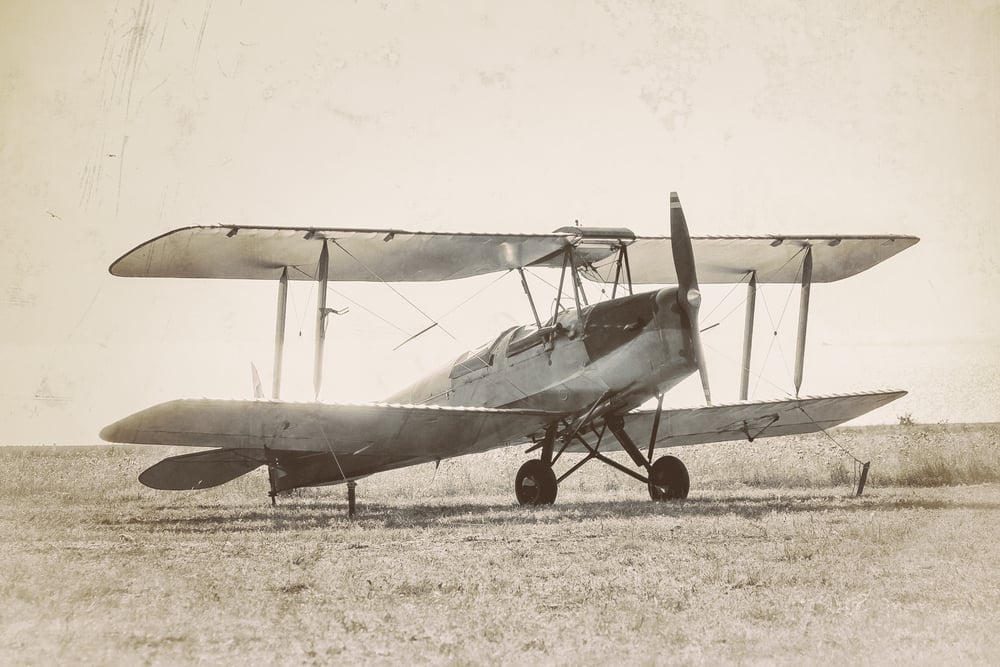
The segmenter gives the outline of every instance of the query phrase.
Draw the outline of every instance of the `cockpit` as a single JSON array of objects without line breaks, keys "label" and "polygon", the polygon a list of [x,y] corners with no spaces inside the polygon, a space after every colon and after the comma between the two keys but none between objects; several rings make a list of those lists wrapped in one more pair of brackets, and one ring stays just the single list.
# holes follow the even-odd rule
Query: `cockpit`
[{"label": "cockpit", "polygon": [[464,354],[456,360],[449,377],[455,379],[493,365],[496,351],[505,337],[518,327],[511,327],[504,331],[492,341]]}]

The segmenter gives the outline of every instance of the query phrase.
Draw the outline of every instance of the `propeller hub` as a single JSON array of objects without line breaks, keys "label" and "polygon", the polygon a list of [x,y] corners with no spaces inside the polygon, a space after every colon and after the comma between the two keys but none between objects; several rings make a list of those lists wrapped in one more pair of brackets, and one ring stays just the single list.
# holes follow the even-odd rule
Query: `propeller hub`
[{"label": "propeller hub", "polygon": [[692,288],[687,291],[686,295],[686,299],[689,306],[693,308],[699,308],[702,300],[702,296],[699,290],[695,288]]}]

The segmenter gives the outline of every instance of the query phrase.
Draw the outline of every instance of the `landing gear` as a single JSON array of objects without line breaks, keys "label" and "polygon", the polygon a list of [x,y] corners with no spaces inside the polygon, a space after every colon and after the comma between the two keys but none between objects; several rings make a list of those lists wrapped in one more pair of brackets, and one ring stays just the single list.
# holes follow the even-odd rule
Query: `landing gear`
[{"label": "landing gear", "polygon": [[522,505],[534,505],[553,504],[556,498],[558,487],[557,480],[550,464],[538,459],[533,459],[524,463],[518,471],[515,480],[515,491],[518,502]]},{"label": "landing gear", "polygon": [[649,472],[648,490],[651,499],[655,501],[687,498],[690,486],[689,476],[685,465],[676,456],[661,456],[651,466]]},{"label": "landing gear", "polygon": [[[551,504],[555,501],[558,485],[590,460],[597,460],[645,484],[653,501],[680,499],[688,497],[690,481],[686,466],[675,456],[662,456],[654,462],[652,459],[656,443],[662,410],[662,394],[653,417],[647,453],[640,450],[625,427],[625,417],[611,413],[594,419],[595,414],[609,396],[605,395],[594,404],[587,413],[571,424],[551,424],[547,430],[544,439],[530,447],[525,453],[541,450],[540,458],[527,461],[518,471],[515,482],[515,490],[518,501],[521,505]],[[606,432],[611,433],[639,470],[634,470],[607,456],[600,448]],[[582,446],[587,455],[557,478],[552,467],[571,445]],[[557,448],[554,443],[558,434],[562,444]],[[592,445],[590,438],[596,438]]]},{"label": "landing gear", "polygon": [[[530,447],[527,453],[538,449],[542,450],[541,458],[527,461],[518,471],[515,483],[515,491],[520,505],[552,504],[555,500],[558,485],[589,461],[597,460],[633,478],[646,485],[651,499],[657,501],[687,498],[691,486],[687,467],[676,456],[663,456],[655,461],[650,461],[655,440],[651,439],[650,456],[640,451],[626,431],[621,417],[612,416],[604,419],[599,428],[592,426],[587,434],[574,430],[568,430],[558,451],[553,452],[552,438]],[[635,470],[607,456],[600,449],[606,431],[610,431],[639,470]],[[582,447],[588,454],[557,478],[551,467],[567,449],[571,442]],[[592,445],[591,437],[596,438]]]}]

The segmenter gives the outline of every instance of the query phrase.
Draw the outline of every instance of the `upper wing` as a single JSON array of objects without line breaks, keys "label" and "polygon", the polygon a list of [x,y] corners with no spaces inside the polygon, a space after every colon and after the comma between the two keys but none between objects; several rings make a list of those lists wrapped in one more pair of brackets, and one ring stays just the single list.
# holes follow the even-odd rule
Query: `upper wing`
[{"label": "upper wing", "polygon": [[[753,440],[757,438],[815,432],[836,426],[884,405],[905,395],[906,391],[889,391],[789,399],[761,402],[745,402],[688,409],[663,410],[655,444],[660,447],[667,447],[738,440]],[[625,431],[640,445],[648,442],[656,411],[644,411],[625,414]]]},{"label": "upper wing", "polygon": [[[759,283],[795,283],[800,281],[805,248],[811,248],[813,260],[812,283],[827,283],[847,278],[868,269],[919,242],[918,237],[885,235],[881,236],[819,236],[691,237],[699,283],[738,283],[755,270]],[[670,237],[637,237],[627,250],[632,282],[639,284],[676,284],[677,278],[671,256]],[[584,274],[592,280],[613,283],[615,257],[609,256],[591,264],[595,270]]]},{"label": "upper wing", "polygon": [[185,455],[164,460],[139,476],[146,485],[163,489],[203,488],[220,484],[271,461],[278,469],[277,490],[340,481],[394,468],[522,442],[561,415],[541,411],[382,404],[341,405],[264,401],[191,400],[170,401],[143,410],[103,428],[100,436],[108,442],[216,447],[224,449]]},{"label": "upper wing", "polygon": [[517,234],[476,234],[344,229],[197,226],[178,229],[141,244],[115,261],[109,269],[115,276],[244,279],[278,279],[284,267],[290,267],[288,278],[292,280],[315,280],[322,241],[328,241],[330,255],[328,279],[332,281],[440,281],[467,277],[531,265],[565,249],[571,236],[564,234],[531,235]]},{"label": "upper wing", "polygon": [[[329,281],[442,281],[531,266],[562,267],[564,250],[571,249],[577,263],[591,280],[613,282],[618,248],[627,244],[632,281],[639,284],[676,284],[669,237],[636,237],[626,229],[605,230],[596,235],[586,228],[566,228],[554,234],[477,234],[345,229],[220,226],[203,226],[178,229],[143,243],[116,260],[109,269],[115,276],[241,279],[278,279],[286,266],[289,280],[316,280],[321,242],[329,243]],[[918,238],[905,236],[845,236],[769,237],[691,237],[701,283],[736,283],[755,270],[760,283],[788,283],[798,281],[803,248],[813,247],[813,282],[832,282],[865,270],[916,243]]]}]

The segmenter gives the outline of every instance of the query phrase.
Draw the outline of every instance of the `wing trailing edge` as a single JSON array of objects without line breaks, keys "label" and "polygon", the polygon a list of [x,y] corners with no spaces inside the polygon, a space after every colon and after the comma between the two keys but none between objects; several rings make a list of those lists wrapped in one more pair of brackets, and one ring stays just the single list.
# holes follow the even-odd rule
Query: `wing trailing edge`
[{"label": "wing trailing edge", "polygon": [[[450,280],[527,267],[561,268],[564,250],[571,249],[577,266],[586,268],[584,276],[596,282],[613,282],[619,247],[627,246],[632,279],[635,284],[677,284],[677,277],[671,262],[671,237],[636,237],[627,229],[604,230],[597,234],[584,228],[564,228],[552,234],[511,234],[420,232],[384,229],[294,228],[227,225],[178,228],[141,244],[114,261],[108,270],[115,276],[226,279],[279,280],[286,268],[288,280],[318,280],[320,249],[328,243],[330,255],[326,273],[329,281],[421,282]],[[833,282],[862,272],[915,244],[919,239],[913,236],[775,235],[767,236],[714,236],[691,237],[700,283],[739,283],[754,271],[760,283],[798,283],[801,267],[799,257],[805,248],[812,248],[814,283]]]},{"label": "wing trailing edge", "polygon": [[[905,395],[906,391],[895,390],[848,394],[842,394],[758,402],[743,402],[686,409],[664,409],[660,423],[656,443],[656,447],[669,447],[720,442],[746,440],[752,441],[758,438],[809,433],[827,429],[851,420],[887,404]],[[656,411],[645,410],[625,414],[625,429],[636,442],[648,441]]]},{"label": "wing trailing edge", "polygon": [[105,427],[100,433],[103,440],[119,443],[213,447],[217,449],[170,457],[152,466],[140,475],[140,482],[152,488],[167,490],[190,490],[207,488],[228,482],[265,464],[274,466],[273,487],[278,491],[299,487],[336,483],[399,467],[417,464],[527,441],[531,435],[562,415],[543,411],[386,404],[338,404],[183,399],[152,406]]},{"label": "wing trailing edge", "polygon": [[104,441],[133,444],[172,445],[234,449],[307,452],[332,452],[339,456],[357,455],[420,456],[433,460],[525,441],[534,433],[561,416],[557,413],[525,409],[499,409],[375,403],[361,404],[336,404],[249,400],[181,399],[151,406],[107,426],[99,434]]}]

